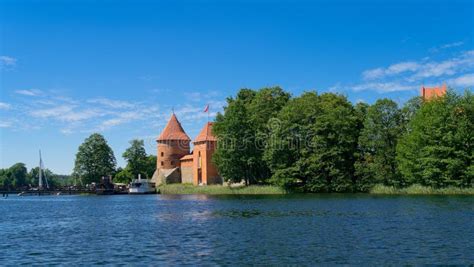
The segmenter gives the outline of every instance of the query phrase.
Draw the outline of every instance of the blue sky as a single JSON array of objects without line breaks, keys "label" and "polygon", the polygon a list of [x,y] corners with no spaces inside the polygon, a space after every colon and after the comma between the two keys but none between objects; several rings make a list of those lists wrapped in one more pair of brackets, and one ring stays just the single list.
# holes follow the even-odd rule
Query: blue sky
[{"label": "blue sky", "polygon": [[279,85],[296,96],[307,90],[330,91],[345,94],[352,102],[363,101],[370,103],[379,98],[389,97],[401,104],[419,93],[420,84],[433,85],[444,82],[460,91],[474,86],[474,1],[197,1],[0,1],[0,168],[7,167],[17,162],[25,162],[29,168],[37,165],[40,147],[47,167],[58,173],[71,173],[78,146],[90,133],[99,132],[105,136],[115,153],[119,166],[125,165],[121,155],[132,138],[144,139],[148,153],[156,154],[154,140],[164,126],[173,108],[191,138],[195,137],[208,118],[202,111],[207,102],[211,104],[211,116],[221,109],[227,97],[235,94],[240,87],[256,88]]}]

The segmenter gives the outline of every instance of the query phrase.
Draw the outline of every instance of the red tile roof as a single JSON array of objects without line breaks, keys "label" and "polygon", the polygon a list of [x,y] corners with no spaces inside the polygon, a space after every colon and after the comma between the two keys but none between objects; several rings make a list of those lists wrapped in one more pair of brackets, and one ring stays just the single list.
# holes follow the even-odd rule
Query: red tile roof
[{"label": "red tile roof", "polygon": [[164,129],[160,135],[157,139],[157,141],[177,140],[184,141],[189,141],[191,140],[187,134],[185,132],[177,118],[174,113],[173,113],[170,119]]},{"label": "red tile roof", "polygon": [[212,127],[213,123],[212,122],[208,122],[203,128],[199,134],[195,139],[194,142],[211,141],[217,141],[217,139],[212,133]]}]

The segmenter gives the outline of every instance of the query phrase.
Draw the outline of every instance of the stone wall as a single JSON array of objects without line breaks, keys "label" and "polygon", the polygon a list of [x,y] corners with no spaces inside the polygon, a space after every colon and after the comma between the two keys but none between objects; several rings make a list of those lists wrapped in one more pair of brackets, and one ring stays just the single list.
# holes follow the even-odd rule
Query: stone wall
[{"label": "stone wall", "polygon": [[183,183],[187,183],[192,184],[193,182],[193,170],[192,166],[182,166],[181,169],[181,182]]}]

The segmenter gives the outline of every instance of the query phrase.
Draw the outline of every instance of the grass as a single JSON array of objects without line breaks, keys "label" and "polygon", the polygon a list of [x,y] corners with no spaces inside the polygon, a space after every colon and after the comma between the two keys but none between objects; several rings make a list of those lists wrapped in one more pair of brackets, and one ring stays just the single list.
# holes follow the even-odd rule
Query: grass
[{"label": "grass", "polygon": [[474,187],[468,188],[451,187],[441,188],[434,188],[420,185],[416,184],[405,188],[399,188],[391,186],[375,185],[370,191],[371,194],[376,194],[397,195],[456,195],[474,195]]},{"label": "grass", "polygon": [[256,195],[285,194],[286,192],[282,189],[278,187],[274,186],[259,186],[255,185],[249,186],[229,187],[229,186],[218,185],[196,186],[188,184],[167,184],[165,185],[160,185],[157,189],[159,193],[164,194],[196,194],[219,195]]},{"label": "grass", "polygon": [[[256,185],[232,187],[221,185],[195,186],[191,184],[166,184],[158,187],[158,192],[162,194],[195,194],[218,195],[263,195],[288,194],[285,190],[276,186],[260,186]],[[379,185],[374,186],[370,191],[371,194],[390,195],[474,195],[474,187],[468,188],[451,187],[441,188],[436,188],[424,186],[416,184],[405,188],[399,188],[391,186]]]}]

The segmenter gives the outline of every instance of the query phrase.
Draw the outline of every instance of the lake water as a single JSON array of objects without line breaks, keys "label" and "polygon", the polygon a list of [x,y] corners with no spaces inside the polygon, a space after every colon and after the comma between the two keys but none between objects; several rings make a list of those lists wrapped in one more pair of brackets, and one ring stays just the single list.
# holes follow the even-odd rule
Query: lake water
[{"label": "lake water", "polygon": [[0,264],[16,265],[21,264],[135,264],[146,265],[169,264],[232,265],[255,264],[313,264],[317,263],[338,264],[470,264],[474,263],[474,197],[464,196],[412,196],[330,195],[262,196],[232,196],[222,197],[197,195],[181,196],[148,195],[143,196],[33,196],[23,197],[11,196],[7,199],[0,199]]}]

